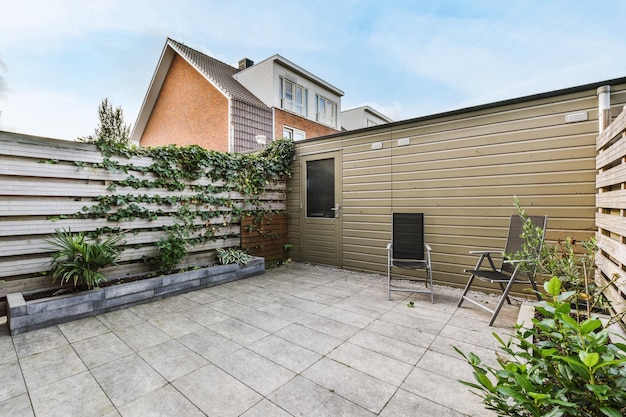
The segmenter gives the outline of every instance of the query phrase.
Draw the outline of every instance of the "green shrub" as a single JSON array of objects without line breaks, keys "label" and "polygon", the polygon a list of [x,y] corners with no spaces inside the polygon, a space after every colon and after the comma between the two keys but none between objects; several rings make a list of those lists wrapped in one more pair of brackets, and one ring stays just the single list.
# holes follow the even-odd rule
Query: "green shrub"
[{"label": "green shrub", "polygon": [[525,329],[518,326],[513,337],[507,343],[494,333],[506,355],[498,356],[499,369],[486,365],[473,353],[466,355],[456,348],[472,367],[476,382],[460,381],[470,387],[477,390],[476,394],[482,397],[486,408],[494,410],[501,416],[553,416],[598,416],[621,417],[626,413],[626,343],[611,343],[607,332],[598,318],[574,317],[570,315],[570,301],[576,292],[561,292],[561,281],[556,276],[543,285],[552,300],[542,302],[537,308],[544,318],[533,318],[533,328]]},{"label": "green shrub", "polygon": [[219,263],[224,265],[229,264],[235,263],[240,265],[243,264],[247,264],[253,257],[240,249],[232,248],[223,249],[218,247],[217,251],[217,255]]},{"label": "green shrub", "polygon": [[101,281],[106,281],[105,277],[99,270],[103,267],[114,263],[120,252],[116,246],[122,242],[123,234],[113,235],[102,241],[88,241],[83,232],[73,233],[69,230],[61,230],[57,229],[52,239],[45,240],[50,246],[58,250],[52,256],[51,267],[51,275],[54,282],[59,282],[63,285],[69,284],[73,287],[78,289],[98,287]]},{"label": "green shrub", "polygon": [[168,233],[167,237],[160,240],[156,244],[158,255],[154,258],[154,262],[161,272],[170,272],[183,260],[187,253],[187,245],[184,239],[172,233]]}]

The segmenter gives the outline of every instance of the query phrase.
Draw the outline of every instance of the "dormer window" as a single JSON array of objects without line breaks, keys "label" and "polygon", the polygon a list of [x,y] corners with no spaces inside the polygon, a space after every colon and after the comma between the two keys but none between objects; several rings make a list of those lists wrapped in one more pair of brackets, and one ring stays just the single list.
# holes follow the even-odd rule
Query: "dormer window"
[{"label": "dormer window", "polygon": [[317,96],[317,122],[325,124],[334,127],[336,126],[336,120],[337,108],[336,103],[321,96]]},{"label": "dormer window", "polygon": [[281,90],[281,105],[282,109],[301,115],[306,117],[307,111],[306,105],[307,101],[307,90],[294,82],[284,78],[281,78],[280,88]]}]

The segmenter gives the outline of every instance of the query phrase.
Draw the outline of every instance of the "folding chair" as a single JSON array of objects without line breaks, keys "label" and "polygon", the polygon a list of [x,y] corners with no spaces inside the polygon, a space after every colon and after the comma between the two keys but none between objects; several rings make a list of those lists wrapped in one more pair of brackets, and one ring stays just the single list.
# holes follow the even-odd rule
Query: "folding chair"
[{"label": "folding chair", "polygon": [[[541,299],[535,280],[536,259],[520,260],[508,260],[504,255],[512,255],[522,249],[524,241],[521,237],[524,221],[520,215],[516,214],[511,216],[506,245],[504,251],[493,250],[479,251],[470,251],[470,254],[479,254],[480,257],[474,269],[469,269],[464,271],[471,274],[458,304],[459,308],[465,300],[493,314],[488,325],[492,326],[505,301],[511,304],[508,294],[514,284],[530,284],[534,290],[539,300]],[[495,309],[493,310],[467,296],[471,286],[475,278],[493,283],[497,283],[502,291],[502,295]],[[547,216],[529,216],[534,226],[543,229],[542,240],[545,235],[547,223]],[[500,254],[502,258],[499,269],[495,264],[491,254]],[[527,264],[531,266],[528,271],[523,270],[522,264]],[[488,262],[487,266],[483,267],[484,260]],[[540,251],[541,247],[537,247],[536,254]]]},{"label": "folding chair", "polygon": [[[388,299],[391,300],[391,291],[399,291],[419,293],[430,293],[431,297],[431,303],[434,303],[434,297],[432,281],[431,247],[424,242],[424,217],[423,213],[393,213],[392,218],[392,242],[387,245],[388,257]],[[392,285],[392,279],[402,279],[406,280],[408,278],[396,278],[392,277],[392,267],[396,267],[406,269],[425,270],[426,276],[426,284],[427,290],[420,290],[412,288],[402,287]]]}]

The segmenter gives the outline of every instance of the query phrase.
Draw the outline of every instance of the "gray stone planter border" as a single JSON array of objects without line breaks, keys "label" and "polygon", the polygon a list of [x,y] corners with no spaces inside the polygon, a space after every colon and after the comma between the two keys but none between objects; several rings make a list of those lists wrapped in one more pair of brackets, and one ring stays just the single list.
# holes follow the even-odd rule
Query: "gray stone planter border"
[{"label": "gray stone planter border", "polygon": [[7,318],[10,331],[13,335],[111,311],[195,290],[265,273],[265,263],[264,258],[255,257],[245,265],[217,265],[209,267],[134,281],[78,293],[26,301],[22,293],[12,293],[7,295]]}]

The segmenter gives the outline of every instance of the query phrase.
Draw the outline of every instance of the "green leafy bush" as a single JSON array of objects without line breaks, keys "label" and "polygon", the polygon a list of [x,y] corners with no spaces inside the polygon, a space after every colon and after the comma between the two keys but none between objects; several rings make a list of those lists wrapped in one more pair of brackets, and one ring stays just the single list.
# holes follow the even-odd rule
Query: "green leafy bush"
[{"label": "green leafy bush", "polygon": [[240,265],[243,264],[247,264],[253,257],[240,249],[232,248],[223,249],[218,247],[217,252],[218,261],[223,265],[236,263]]},{"label": "green leafy bush", "polygon": [[83,232],[73,233],[69,230],[61,230],[57,229],[52,239],[45,240],[49,245],[57,250],[52,256],[51,267],[51,275],[54,282],[59,282],[63,285],[69,284],[76,289],[99,287],[100,282],[107,280],[99,270],[103,267],[114,263],[120,252],[116,246],[122,243],[123,235],[121,234],[111,236],[101,241],[89,241]]},{"label": "green leafy bush", "polygon": [[160,240],[156,244],[158,255],[154,258],[154,262],[161,272],[171,272],[177,264],[178,264],[183,260],[187,253],[187,245],[184,239],[172,233],[168,233],[167,237]]},{"label": "green leafy bush", "polygon": [[554,277],[543,285],[552,300],[542,302],[537,308],[543,318],[533,318],[533,328],[525,329],[518,326],[513,337],[507,343],[494,333],[506,355],[497,357],[500,367],[496,368],[483,364],[480,358],[472,353],[466,355],[456,348],[472,367],[476,382],[460,381],[476,390],[476,394],[482,397],[486,408],[494,410],[501,416],[552,416],[597,416],[620,417],[626,414],[626,343],[611,343],[607,331],[597,317],[570,316],[570,299],[576,295],[574,291],[562,292],[560,278]]}]

